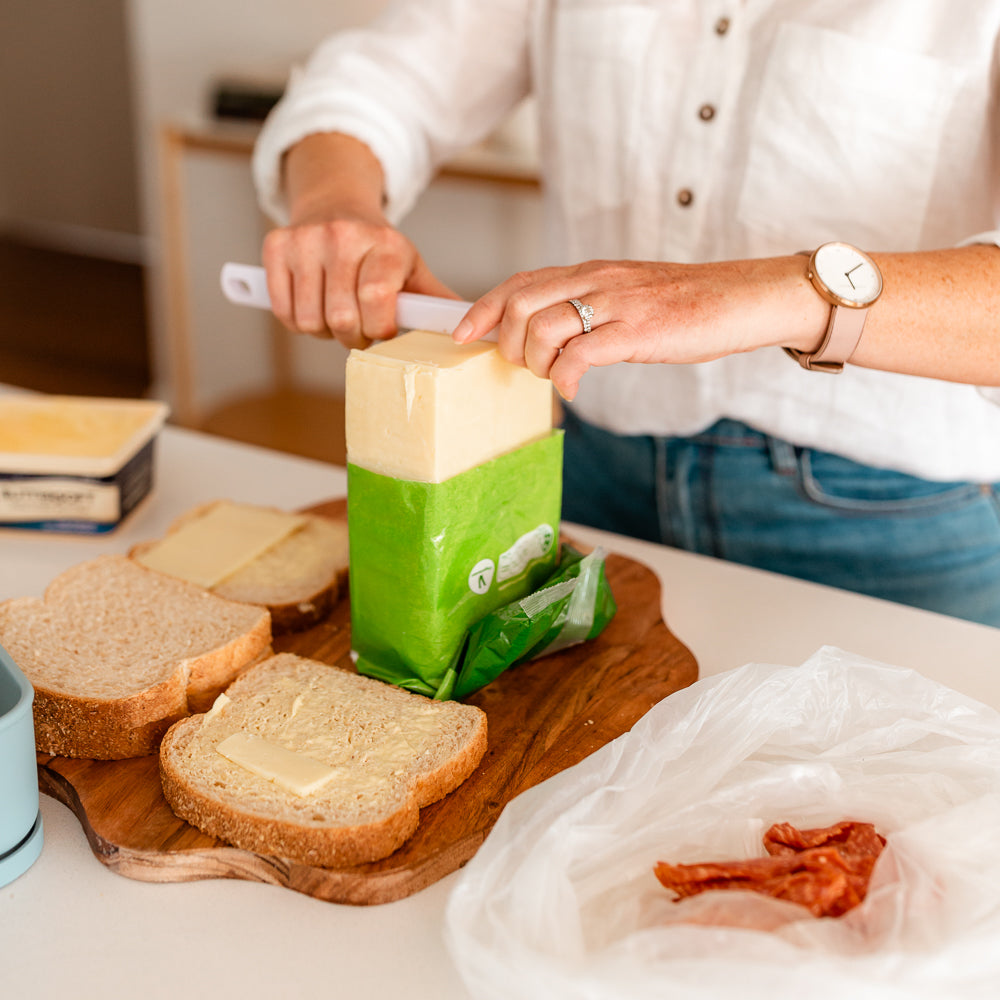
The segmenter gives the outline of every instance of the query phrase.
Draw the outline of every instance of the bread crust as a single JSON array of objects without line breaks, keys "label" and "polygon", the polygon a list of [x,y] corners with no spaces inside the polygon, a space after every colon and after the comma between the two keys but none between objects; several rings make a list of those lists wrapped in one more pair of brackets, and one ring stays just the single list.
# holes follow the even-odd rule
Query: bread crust
[{"label": "bread crust", "polygon": [[160,684],[125,699],[105,700],[84,697],[35,685],[35,698],[33,706],[36,749],[40,752],[60,756],[93,759],[123,759],[154,754],[164,734],[173,723],[188,714],[184,670],[178,669],[172,677]]},{"label": "bread crust", "polygon": [[[189,584],[169,580],[120,556],[102,556],[71,568],[52,581],[43,599],[17,598],[0,603],[0,639],[33,684],[35,695],[33,704],[36,750],[58,756],[95,759],[122,759],[156,753],[163,735],[174,722],[208,706],[244,670],[271,652],[270,616],[265,609],[251,615],[247,606],[226,601]],[[86,680],[55,684],[45,675],[45,659],[86,640],[81,633],[89,628],[107,637],[108,647],[114,646],[118,631],[124,630],[120,616],[123,605],[138,598],[150,579],[155,596],[180,594],[179,608],[188,608],[209,600],[209,612],[239,617],[225,624],[213,644],[191,657],[177,658],[169,673],[139,689],[109,695],[88,689]],[[66,626],[65,589],[68,580],[92,582],[94,620],[85,626]],[[158,653],[155,636],[185,628],[185,621],[166,618],[150,630],[151,655]],[[128,664],[106,663],[88,646],[89,662],[100,664],[106,672],[127,670]],[[129,662],[145,667],[138,655]]]},{"label": "bread crust", "polygon": [[[469,706],[462,706],[477,713],[475,725],[466,742],[431,772],[415,776],[401,805],[372,822],[350,825],[309,826],[254,811],[224,788],[217,789],[208,782],[192,776],[184,763],[187,750],[206,720],[201,714],[176,722],[162,740],[159,757],[161,782],[166,800],[178,816],[207,833],[240,848],[260,854],[282,857],[313,866],[340,868],[372,862],[388,856],[404,844],[418,828],[420,809],[452,792],[475,771],[488,746],[486,714]],[[284,654],[300,662],[310,662],[323,671],[340,669]],[[250,681],[254,674],[248,671],[240,684]],[[265,668],[280,657],[275,657],[260,666]],[[240,697],[232,688],[229,695]]]},{"label": "bread crust", "polygon": [[262,609],[262,614],[249,632],[237,637],[223,646],[186,661],[187,685],[187,710],[185,715],[207,711],[220,693],[242,673],[270,653],[272,633],[270,617],[267,611]]},{"label": "bread crust", "polygon": [[328,585],[304,599],[285,603],[265,603],[264,606],[270,611],[274,634],[278,635],[308,630],[323,621],[329,616],[341,594],[341,588],[338,578],[334,577]]},{"label": "bread crust", "polygon": [[187,781],[185,774],[174,765],[174,754],[192,734],[184,722],[197,722],[197,716],[172,726],[161,743],[160,774],[164,795],[174,812],[191,825],[234,846],[260,854],[278,856],[320,867],[347,867],[380,859],[398,849],[417,830],[420,810],[412,798],[405,806],[376,823],[318,830],[253,814],[234,802],[211,797]]}]

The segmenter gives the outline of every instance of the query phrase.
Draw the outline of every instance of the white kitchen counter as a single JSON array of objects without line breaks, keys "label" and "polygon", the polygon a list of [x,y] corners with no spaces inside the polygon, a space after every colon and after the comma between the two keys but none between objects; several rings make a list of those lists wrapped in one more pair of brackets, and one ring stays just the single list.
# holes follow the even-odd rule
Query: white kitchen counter
[{"label": "white kitchen counter", "polygon": [[[236,997],[317,996],[446,1000],[467,996],[445,950],[441,934],[444,908],[456,874],[397,904],[363,908],[325,903],[283,888],[239,881],[215,880],[176,884],[146,884],[111,873],[92,855],[78,820],[66,807],[43,795],[44,847],[36,865],[0,891],[0,979],[3,995],[10,998],[89,997]],[[798,665],[822,645],[833,645],[899,666],[907,666],[1000,708],[1000,631],[574,526],[573,535],[647,563],[661,579],[663,618],[694,654],[703,677],[755,661]],[[344,469],[167,427],[160,440],[155,491],[118,531],[106,537],[69,537],[0,530],[0,599],[39,593],[60,570],[104,552],[123,552],[136,542],[159,537],[173,518],[199,502],[220,496],[295,509],[344,494],[346,479]]]}]

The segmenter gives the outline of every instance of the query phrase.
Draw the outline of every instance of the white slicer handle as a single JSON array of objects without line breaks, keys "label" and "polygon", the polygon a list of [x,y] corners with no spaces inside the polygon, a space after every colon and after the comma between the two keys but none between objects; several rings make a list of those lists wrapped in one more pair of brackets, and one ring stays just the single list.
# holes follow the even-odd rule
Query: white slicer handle
[{"label": "white slicer handle", "polygon": [[398,328],[406,330],[418,329],[437,332],[450,335],[471,306],[471,302],[404,292],[397,293],[396,320]]},{"label": "white slicer handle", "polygon": [[[450,335],[472,304],[463,301],[404,292],[400,292],[397,297],[396,320],[398,328],[407,330],[415,329],[432,331]],[[271,309],[271,303],[267,287],[265,270],[261,267],[230,262],[223,265],[221,273],[221,288],[226,297],[233,303],[265,309]],[[482,340],[496,341],[496,330],[489,332]]]},{"label": "white slicer handle", "polygon": [[271,309],[271,304],[264,268],[230,262],[223,265],[220,279],[223,292],[228,299],[234,303],[264,309]]}]

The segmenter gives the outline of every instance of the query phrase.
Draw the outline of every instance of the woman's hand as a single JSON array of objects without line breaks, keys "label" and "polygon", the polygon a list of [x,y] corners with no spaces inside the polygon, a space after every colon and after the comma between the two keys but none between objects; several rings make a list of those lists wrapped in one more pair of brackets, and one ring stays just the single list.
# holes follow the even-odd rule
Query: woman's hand
[{"label": "woman's hand", "polygon": [[[592,261],[577,266],[548,268],[514,275],[478,300],[453,334],[459,343],[477,339],[494,327],[499,327],[499,349],[505,358],[551,380],[565,400],[575,397],[580,379],[590,367],[619,363],[695,363],[778,343],[810,351],[820,343],[829,315],[829,307],[808,283],[803,257],[790,257],[691,265],[621,261]],[[576,299],[593,308],[590,334],[584,334],[581,317],[569,299]]]},{"label": "woman's hand", "polygon": [[308,136],[289,151],[284,162],[285,187],[290,211],[290,224],[267,233],[261,252],[274,314],[288,329],[321,337],[333,337],[349,348],[366,346],[371,340],[391,338],[395,333],[395,295],[402,290],[445,297],[458,297],[434,276],[410,240],[389,224],[382,213],[382,170],[367,146],[350,137],[331,133]]},{"label": "woman's hand", "polygon": [[396,333],[395,312],[396,293],[402,290],[440,296],[458,298],[432,274],[410,240],[386,223],[342,216],[275,229],[266,235],[262,252],[273,312],[287,328],[319,337],[333,337],[349,348],[366,346],[371,340],[390,338]]}]

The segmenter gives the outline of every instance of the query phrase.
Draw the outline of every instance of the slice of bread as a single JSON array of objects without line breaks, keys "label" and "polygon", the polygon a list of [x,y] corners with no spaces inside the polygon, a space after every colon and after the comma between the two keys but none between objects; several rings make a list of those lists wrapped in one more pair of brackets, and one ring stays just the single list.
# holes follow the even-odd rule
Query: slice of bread
[{"label": "slice of bread", "polygon": [[[398,849],[417,830],[420,808],[443,797],[463,782],[476,768],[487,748],[487,717],[479,708],[450,701],[434,701],[380,681],[285,652],[265,660],[238,679],[211,712],[177,722],[164,737],[160,752],[160,771],[165,797],[178,816],[207,833],[243,849],[326,867],[343,867],[378,860]],[[333,769],[329,780],[316,791],[302,795],[229,759],[216,748],[238,732],[260,737],[280,752],[289,751]]]},{"label": "slice of bread", "polygon": [[[226,599],[259,605],[270,611],[274,635],[298,631],[312,627],[329,614],[347,580],[348,560],[347,522],[306,513],[302,526],[211,588],[211,592]],[[217,500],[193,508],[171,524],[167,535],[174,533],[228,501]],[[128,555],[139,559],[156,545],[155,541],[134,546]]]},{"label": "slice of bread", "polygon": [[122,555],[104,555],[69,569],[52,581],[43,598],[18,598],[0,602],[0,641],[35,688],[34,717],[37,750],[54,755],[103,759],[119,759],[153,754],[169,725],[194,711],[203,711],[241,671],[271,650],[270,617],[264,609],[219,598],[198,587],[148,570]]}]

